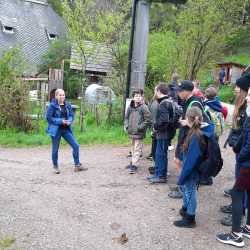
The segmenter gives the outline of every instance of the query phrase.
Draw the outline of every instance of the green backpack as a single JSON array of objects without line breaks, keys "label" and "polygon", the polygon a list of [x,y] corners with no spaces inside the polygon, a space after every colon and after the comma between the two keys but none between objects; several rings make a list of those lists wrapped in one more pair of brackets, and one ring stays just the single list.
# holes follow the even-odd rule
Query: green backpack
[{"label": "green backpack", "polygon": [[205,112],[209,112],[210,116],[211,116],[211,120],[214,125],[215,133],[216,136],[219,137],[221,136],[224,130],[224,121],[223,114],[220,112],[216,111],[211,108],[207,106],[205,106]]}]

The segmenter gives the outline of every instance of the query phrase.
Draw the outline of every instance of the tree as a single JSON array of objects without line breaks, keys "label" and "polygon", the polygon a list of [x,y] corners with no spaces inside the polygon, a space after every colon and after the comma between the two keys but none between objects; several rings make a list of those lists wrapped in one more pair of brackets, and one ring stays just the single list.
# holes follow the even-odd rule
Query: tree
[{"label": "tree", "polygon": [[245,0],[234,0],[230,1],[224,0],[189,0],[178,16],[177,20],[178,28],[178,37],[177,41],[178,53],[178,68],[184,78],[191,79],[195,79],[200,70],[206,67],[215,60],[220,57],[227,45],[227,38],[238,30],[241,23],[241,14],[245,7]]},{"label": "tree", "polygon": [[151,90],[155,84],[160,81],[167,81],[175,70],[176,68],[176,59],[177,55],[176,40],[176,34],[170,30],[166,32],[155,32],[150,34],[149,39],[149,44],[148,63],[147,82],[151,84]]},{"label": "tree", "polygon": [[[75,0],[73,4],[66,0],[63,0],[63,16],[68,26],[72,42],[76,48],[80,51],[82,58],[83,72],[86,72],[86,67],[91,60],[94,60],[94,53],[99,43],[108,44],[111,48],[116,60],[116,65],[118,69],[122,69],[124,67],[124,63],[122,60],[124,51],[121,43],[125,38],[123,31],[127,26],[125,20],[128,16],[128,1],[116,0],[118,1],[103,1],[100,5],[98,1],[84,0]],[[82,81],[82,98],[80,116],[80,122],[81,130],[83,130],[83,119],[84,115],[83,111],[84,81]]]},{"label": "tree", "polygon": [[62,60],[69,59],[70,55],[70,44],[67,38],[62,38],[64,39],[57,39],[51,42],[47,51],[42,57],[41,63],[38,66],[38,70],[39,72],[43,72],[48,70],[48,68],[53,67],[53,68],[60,67],[60,63]]},{"label": "tree", "polygon": [[14,48],[7,51],[3,52],[0,59],[0,128],[14,128],[23,131],[27,131],[31,128],[31,124],[30,120],[28,116],[29,105],[28,94],[29,88],[28,84],[21,80],[22,73],[24,70],[24,62],[19,48]]},{"label": "tree", "polygon": [[62,2],[61,0],[48,0],[48,2],[57,13],[58,13],[61,17],[63,13]]}]

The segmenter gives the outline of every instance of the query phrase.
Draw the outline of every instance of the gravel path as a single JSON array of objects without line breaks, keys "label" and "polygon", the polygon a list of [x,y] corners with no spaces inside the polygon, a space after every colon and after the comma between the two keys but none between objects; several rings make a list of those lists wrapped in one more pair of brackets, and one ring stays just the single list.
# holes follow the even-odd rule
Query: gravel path
[{"label": "gravel path", "polygon": [[[193,229],[179,229],[172,226],[173,221],[179,218],[178,213],[182,201],[169,199],[167,195],[169,188],[176,181],[175,170],[172,163],[173,159],[173,151],[169,157],[169,171],[171,175],[168,185],[149,185],[145,179],[147,175],[147,168],[153,163],[143,159],[138,174],[130,176],[124,168],[128,161],[126,157],[129,147],[95,146],[93,147],[81,147],[81,156],[83,164],[89,167],[88,172],[73,173],[70,148],[64,146],[60,151],[60,160],[64,162],[61,166],[62,173],[58,175],[52,174],[50,162],[50,148],[44,147],[32,149],[28,148],[18,149],[0,148],[0,162],[1,166],[0,179],[0,238],[13,237],[17,240],[9,249],[78,249],[91,250],[98,249],[102,250],[117,249],[159,250],[174,249],[208,249],[225,250],[231,248],[216,242],[215,234],[224,230],[231,230],[220,225],[219,221],[223,215],[218,211],[220,205],[225,205],[231,201],[223,196],[222,192],[225,187],[230,187],[233,183],[234,156],[230,150],[223,150],[225,165],[221,174],[216,178],[215,183],[212,187],[200,187],[199,192],[199,204],[197,218],[197,227]],[[122,246],[117,239],[122,233],[126,233],[129,241]],[[250,240],[246,240],[246,245],[245,249],[250,249]],[[149,152],[147,146],[145,155]]]}]

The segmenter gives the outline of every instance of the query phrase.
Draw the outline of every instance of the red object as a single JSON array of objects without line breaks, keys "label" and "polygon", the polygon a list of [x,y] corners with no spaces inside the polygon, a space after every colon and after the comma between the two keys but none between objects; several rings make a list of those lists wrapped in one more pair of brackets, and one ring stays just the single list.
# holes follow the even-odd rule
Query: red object
[{"label": "red object", "polygon": [[222,112],[224,119],[226,119],[228,114],[228,108],[226,106],[222,106]]},{"label": "red object", "polygon": [[203,99],[204,98],[204,94],[202,93],[200,89],[196,88],[194,88],[193,93],[194,96],[199,97]]}]

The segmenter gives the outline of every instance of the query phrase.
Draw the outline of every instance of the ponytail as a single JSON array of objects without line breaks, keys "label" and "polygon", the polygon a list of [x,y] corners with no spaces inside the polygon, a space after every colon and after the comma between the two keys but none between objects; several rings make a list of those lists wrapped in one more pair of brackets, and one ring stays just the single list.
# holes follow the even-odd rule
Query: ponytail
[{"label": "ponytail", "polygon": [[202,123],[202,113],[200,109],[196,107],[191,107],[187,112],[186,117],[191,125],[191,126],[186,137],[183,145],[183,149],[185,153],[188,151],[188,148],[193,136],[196,136],[198,139],[199,143],[201,147],[205,147],[205,141],[202,135],[201,127]]}]

